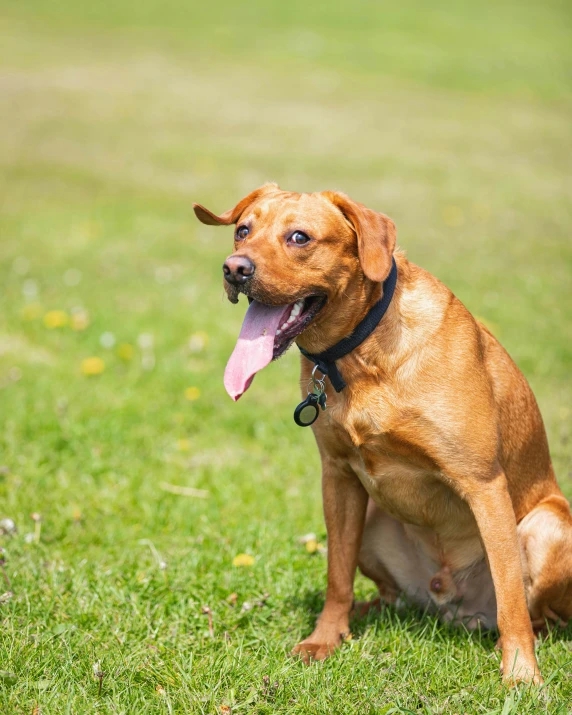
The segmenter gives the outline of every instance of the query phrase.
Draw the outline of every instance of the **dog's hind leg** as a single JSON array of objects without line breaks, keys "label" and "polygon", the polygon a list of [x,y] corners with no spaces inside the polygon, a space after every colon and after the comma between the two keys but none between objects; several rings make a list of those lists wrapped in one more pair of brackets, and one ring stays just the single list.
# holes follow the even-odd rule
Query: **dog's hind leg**
[{"label": "dog's hind leg", "polygon": [[565,626],[572,617],[572,518],[567,500],[560,494],[554,494],[540,502],[518,525],[518,530],[525,569],[525,581],[528,605],[533,627],[537,632],[545,628],[548,622]]}]

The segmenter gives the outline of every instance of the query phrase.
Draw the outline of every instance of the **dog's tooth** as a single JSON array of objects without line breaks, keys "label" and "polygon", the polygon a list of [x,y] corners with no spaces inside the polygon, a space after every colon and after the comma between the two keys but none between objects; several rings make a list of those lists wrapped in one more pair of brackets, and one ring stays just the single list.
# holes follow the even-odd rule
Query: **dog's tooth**
[{"label": "dog's tooth", "polygon": [[291,317],[293,316],[295,317],[300,313],[301,307],[298,301],[297,303],[295,303],[291,312]]},{"label": "dog's tooth", "polygon": [[287,323],[289,324],[295,321],[296,319],[296,315],[293,314],[288,318]]},{"label": "dog's tooth", "polygon": [[285,321],[281,327],[281,330],[285,330],[288,326],[288,323],[286,322]]},{"label": "dog's tooth", "polygon": [[276,332],[276,336],[277,335],[281,334],[282,330],[280,329],[279,328]]}]

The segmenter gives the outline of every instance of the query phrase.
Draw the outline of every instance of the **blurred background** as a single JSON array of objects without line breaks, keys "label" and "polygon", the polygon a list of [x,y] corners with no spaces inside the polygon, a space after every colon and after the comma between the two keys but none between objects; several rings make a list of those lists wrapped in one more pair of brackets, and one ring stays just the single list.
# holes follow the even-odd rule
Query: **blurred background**
[{"label": "blurred background", "polygon": [[[218,645],[203,643],[204,618],[198,606],[223,602],[232,591],[249,598],[266,589],[276,596],[277,621],[283,649],[309,626],[307,611],[319,612],[326,561],[312,559],[296,539],[310,531],[323,543],[318,456],[310,433],[295,426],[290,414],[298,400],[298,356],[294,350],[264,371],[238,405],[227,397],[221,380],[247,305],[231,306],[223,296],[221,264],[232,248],[232,230],[205,227],[195,221],[191,204],[197,200],[218,214],[266,180],[296,191],[338,189],[393,218],[409,258],[434,273],[496,334],[531,382],[546,422],[557,473],[567,495],[571,496],[572,242],[571,236],[572,56],[570,3],[562,1],[457,3],[450,0],[335,4],[159,0],[86,3],[4,0],[0,2],[0,514],[18,529],[0,536],[12,578],[2,644],[11,670],[31,673],[5,696],[5,707],[64,692],[79,707],[85,670],[104,648],[113,667],[125,667],[125,643],[129,643],[143,687],[139,713],[149,692],[173,675],[178,654],[151,666],[129,602],[179,654],[192,646],[181,638],[195,627],[205,666],[201,682],[217,681]],[[257,560],[253,572],[231,567],[232,559],[243,551]],[[260,622],[260,639],[278,638]],[[160,572],[162,562],[168,564],[169,584]],[[300,602],[291,601],[299,593],[315,594]],[[200,689],[189,674],[185,687]],[[118,626],[108,611],[123,615]],[[270,659],[281,664],[285,649]]]}]

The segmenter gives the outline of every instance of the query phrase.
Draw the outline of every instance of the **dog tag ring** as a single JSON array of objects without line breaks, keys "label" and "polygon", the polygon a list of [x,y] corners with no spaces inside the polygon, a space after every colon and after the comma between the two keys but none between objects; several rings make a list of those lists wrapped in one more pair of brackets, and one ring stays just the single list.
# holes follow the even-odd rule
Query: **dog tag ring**
[{"label": "dog tag ring", "polygon": [[302,427],[309,426],[315,422],[319,415],[318,396],[312,393],[294,409],[294,420],[296,424]]},{"label": "dog tag ring", "polygon": [[326,407],[325,378],[324,374],[321,379],[316,377],[316,371],[320,368],[316,365],[312,372],[311,379],[308,386],[308,396],[296,408],[294,412],[294,420],[296,424],[303,427],[312,425],[319,416],[320,408],[325,411]]}]

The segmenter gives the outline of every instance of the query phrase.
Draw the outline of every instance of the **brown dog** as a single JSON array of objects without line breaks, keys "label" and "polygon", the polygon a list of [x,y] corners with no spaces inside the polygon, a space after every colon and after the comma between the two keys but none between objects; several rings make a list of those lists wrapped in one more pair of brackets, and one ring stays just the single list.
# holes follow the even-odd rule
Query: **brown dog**
[{"label": "brown dog", "polygon": [[[272,183],[253,192],[220,217],[195,204],[197,218],[209,225],[236,225],[235,250],[224,264],[227,294],[233,303],[241,291],[252,301],[224,377],[226,388],[235,400],[249,387],[255,373],[295,342],[310,354],[320,353],[350,334],[379,298],[395,257],[398,273],[396,289],[386,314],[366,341],[335,363],[347,385],[339,394],[326,382],[328,406],[313,426],[322,462],[323,503],[328,534],[328,581],[325,605],[313,634],[294,649],[305,658],[325,659],[348,631],[356,566],[378,585],[381,600],[394,601],[401,592],[423,606],[432,604],[448,621],[499,628],[503,653],[501,666],[505,680],[542,682],[534,652],[533,627],[542,627],[547,619],[564,622],[572,616],[572,519],[569,506],[555,480],[542,419],[529,385],[500,344],[442,283],[395,250],[396,231],[392,220],[336,192],[301,194],[282,191]],[[303,396],[314,363],[302,356]]]}]

